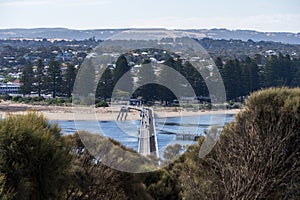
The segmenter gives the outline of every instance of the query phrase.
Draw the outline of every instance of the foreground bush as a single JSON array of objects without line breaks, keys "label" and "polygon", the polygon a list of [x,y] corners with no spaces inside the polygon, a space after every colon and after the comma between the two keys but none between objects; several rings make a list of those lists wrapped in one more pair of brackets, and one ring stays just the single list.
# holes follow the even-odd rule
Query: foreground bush
[{"label": "foreground bush", "polygon": [[197,196],[203,199],[300,199],[300,93],[300,89],[295,89],[281,88],[279,89],[269,89],[252,94],[247,103],[247,108],[236,117],[236,121],[227,125],[223,130],[219,141],[207,157],[203,159],[192,157],[197,151],[193,151],[192,155],[186,155],[183,170],[185,170],[181,176],[182,185],[187,185],[183,188],[185,197],[189,198]]},{"label": "foreground bush", "polygon": [[[67,143],[71,148],[71,153],[73,157],[73,161],[70,180],[70,183],[66,191],[65,199],[74,200],[101,200],[105,199],[124,200],[139,199],[144,200],[151,199],[147,193],[141,182],[142,178],[138,175],[130,173],[119,171],[111,168],[100,162],[108,156],[110,157],[112,162],[120,162],[120,165],[125,164],[124,162],[129,162],[132,163],[132,167],[139,167],[138,160],[143,159],[142,161],[147,167],[147,159],[143,157],[134,158],[134,156],[123,162],[119,159],[123,158],[119,153],[123,154],[127,152],[132,153],[133,149],[128,149],[112,139],[105,138],[102,136],[85,132],[79,132],[72,135],[64,136]],[[92,157],[93,152],[92,148],[88,150],[85,145],[90,146],[88,145],[96,146],[100,153],[98,158]],[[86,143],[84,145],[81,139]]]},{"label": "foreground bush", "polygon": [[129,168],[144,167],[149,167],[151,163],[149,159],[136,157],[122,160],[122,155],[134,151],[124,147],[117,142],[97,135],[83,132],[80,134],[81,138],[86,138],[85,143],[106,149],[108,151],[101,151],[98,157],[94,158],[81,141],[78,134],[65,136],[63,141],[56,126],[50,126],[43,117],[34,113],[23,116],[12,117],[0,122],[0,199],[68,199],[72,200],[85,199],[215,199],[300,199],[300,89],[279,88],[281,89],[269,89],[252,94],[247,103],[247,107],[236,117],[236,121],[227,125],[223,130],[219,140],[211,152],[204,158],[199,158],[199,151],[205,137],[200,137],[199,144],[188,147],[186,153],[177,160],[161,170],[144,174],[133,174],[117,171],[108,167],[100,162],[107,158],[118,164],[130,164]]},{"label": "foreground bush", "polygon": [[43,116],[35,113],[30,113],[26,115],[14,116],[10,116],[6,119],[0,122],[0,183],[0,199],[32,199],[36,200],[53,199],[60,199],[68,182],[68,172],[71,162],[71,157],[68,150],[66,149],[58,127],[50,125]]},{"label": "foreground bush", "polygon": [[[97,159],[92,156],[81,141],[78,134],[61,137],[60,130],[56,125],[51,125],[43,116],[36,113],[30,113],[26,115],[20,115],[10,116],[6,119],[0,122],[0,199],[27,200],[47,200],[66,199],[70,200],[125,199],[149,199],[150,197],[146,192],[139,177],[133,174],[117,171],[106,166],[99,161],[105,158],[107,153],[113,161],[117,161],[121,157],[120,153],[133,152],[131,149],[127,149],[117,142],[111,139],[105,138],[98,135],[82,132],[80,136],[90,138],[92,144],[97,145],[101,148],[108,146],[103,144],[110,144],[109,152],[106,152]],[[132,167],[136,167],[138,159],[147,166],[147,159],[143,157],[139,158],[132,157],[132,159],[122,161],[132,163]]]}]

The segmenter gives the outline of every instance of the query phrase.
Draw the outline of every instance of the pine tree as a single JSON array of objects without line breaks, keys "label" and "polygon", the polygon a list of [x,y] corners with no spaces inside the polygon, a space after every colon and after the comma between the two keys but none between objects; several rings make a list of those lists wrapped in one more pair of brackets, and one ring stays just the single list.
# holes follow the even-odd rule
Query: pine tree
[{"label": "pine tree", "polygon": [[76,70],[74,66],[75,65],[69,64],[68,63],[66,71],[64,75],[64,92],[67,96],[69,98],[72,96],[73,88],[75,82],[76,76]]},{"label": "pine tree", "polygon": [[260,54],[255,54],[254,58],[253,59],[253,63],[254,61],[257,65],[262,64],[262,55]]},{"label": "pine tree", "polygon": [[183,70],[182,61],[179,56],[174,58],[171,56],[167,56],[166,61],[165,59],[164,65],[166,65],[172,68],[182,74],[183,74]]},{"label": "pine tree", "polygon": [[277,62],[277,58],[276,56],[272,56],[268,58],[266,63],[263,69],[263,85],[265,88],[270,87],[274,85],[274,82],[273,82],[275,79],[274,70],[274,66],[275,66]]},{"label": "pine tree", "polygon": [[77,75],[76,80],[74,87],[73,93],[77,96],[80,97],[86,97],[92,94],[95,94],[96,86],[96,68],[91,58],[86,58],[85,60],[80,67],[80,68]]},{"label": "pine tree", "polygon": [[227,99],[230,100],[234,100],[242,94],[241,81],[241,70],[240,63],[239,61],[235,59],[236,60],[231,60],[227,61],[222,70],[222,77],[224,84],[226,92]]},{"label": "pine tree", "polygon": [[[123,55],[121,55],[118,59],[116,63],[116,67],[114,71],[113,76],[114,87],[116,87],[117,83],[118,83],[118,88],[115,88],[122,91],[125,91],[131,93],[132,91],[133,85],[133,81],[130,71],[131,67],[128,64],[126,57]],[[119,82],[121,79],[122,77],[122,82]],[[125,76],[124,76],[126,73],[128,74]]]},{"label": "pine tree", "polygon": [[33,67],[31,62],[29,61],[27,61],[22,72],[21,78],[20,81],[22,84],[20,89],[23,96],[28,95],[26,94],[30,95],[33,90],[34,74],[32,67]]},{"label": "pine tree", "polygon": [[37,68],[35,74],[35,90],[38,94],[39,98],[41,95],[42,91],[44,88],[44,81],[45,77],[44,70],[44,66],[41,59],[39,59],[37,63]]},{"label": "pine tree", "polygon": [[203,70],[206,70],[204,67],[201,72],[203,74],[200,74],[197,70],[191,63],[187,62],[185,62],[183,66],[183,73],[184,77],[188,80],[194,91],[197,96],[208,96],[208,89],[204,80],[205,76],[203,79],[202,75],[207,74],[209,74]]},{"label": "pine tree", "polygon": [[105,100],[109,98],[111,98],[113,87],[112,70],[108,68],[106,68],[99,80],[96,91],[96,97]]},{"label": "pine tree", "polygon": [[300,59],[294,59],[292,64],[293,66],[294,71],[291,84],[292,87],[300,87]]},{"label": "pine tree", "polygon": [[136,96],[140,96],[147,101],[155,99],[157,95],[157,84],[155,84],[157,80],[157,78],[154,72],[154,67],[149,60],[145,60],[142,65],[138,73],[138,78],[137,85],[138,87],[136,92],[135,93]]},{"label": "pine tree", "polygon": [[57,94],[58,94],[61,92],[62,88],[62,74],[59,61],[53,60],[51,62],[50,60],[49,66],[47,70],[47,85],[48,91],[52,93],[52,98],[56,98]]},{"label": "pine tree", "polygon": [[173,73],[174,73],[172,69],[170,69],[171,67],[164,65],[163,64],[160,68],[158,79],[158,83],[161,84],[157,86],[158,88],[158,92],[159,98],[162,102],[165,101],[165,105],[168,105],[170,101],[171,101],[177,98],[171,89],[170,86],[174,86],[177,91],[182,91],[181,88],[177,87],[179,86],[178,79]]},{"label": "pine tree", "polygon": [[250,93],[259,89],[259,72],[258,65],[251,59],[252,58],[246,57],[246,59],[241,62],[241,78],[242,76],[241,85],[241,94],[244,96],[248,95]]},{"label": "pine tree", "polygon": [[258,65],[253,61],[250,62],[252,63],[249,63],[250,82],[250,90],[248,91],[248,95],[251,92],[256,91],[260,89],[260,84],[259,69]]},{"label": "pine tree", "polygon": [[278,83],[279,86],[286,86],[290,85],[292,80],[292,75],[293,77],[294,73],[291,63],[291,60],[289,55],[284,56],[280,53],[278,57],[278,62],[279,72],[278,70],[280,77],[280,81]]},{"label": "pine tree", "polygon": [[219,68],[217,69],[222,69],[223,65],[223,62],[221,58],[219,57],[217,57],[215,61],[215,65]]}]

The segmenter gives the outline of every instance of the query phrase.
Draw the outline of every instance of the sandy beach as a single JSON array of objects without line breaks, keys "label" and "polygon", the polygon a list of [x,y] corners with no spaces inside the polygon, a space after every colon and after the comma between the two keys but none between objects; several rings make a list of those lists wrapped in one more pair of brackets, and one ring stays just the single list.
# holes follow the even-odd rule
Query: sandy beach
[{"label": "sandy beach", "polygon": [[[30,111],[36,111],[43,114],[48,120],[93,120],[104,121],[117,120],[117,119],[121,106],[117,106],[104,108],[82,107],[51,106],[32,105],[26,104],[22,104],[7,102],[0,102],[0,118],[4,118],[10,114],[25,114]],[[219,110],[193,111],[184,109],[169,107],[154,107],[153,109],[158,118],[163,118],[172,117],[189,116],[193,116],[213,114],[237,114],[241,109]],[[126,120],[135,120],[140,119],[140,115],[139,111],[131,110],[128,114]]]}]

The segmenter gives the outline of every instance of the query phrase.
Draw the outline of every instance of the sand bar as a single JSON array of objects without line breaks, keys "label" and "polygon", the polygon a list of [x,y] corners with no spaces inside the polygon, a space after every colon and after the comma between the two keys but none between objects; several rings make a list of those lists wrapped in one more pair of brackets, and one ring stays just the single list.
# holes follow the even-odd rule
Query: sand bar
[{"label": "sand bar", "polygon": [[[90,120],[105,121],[116,120],[119,113],[120,107],[97,108],[89,107],[77,107],[55,106],[46,106],[36,105],[22,104],[7,102],[1,102],[0,107],[0,118],[4,118],[10,114],[24,114],[30,111],[36,111],[42,113],[47,119],[52,120]],[[153,107],[154,111],[158,118],[176,117],[185,116],[196,116],[214,114],[236,114],[241,111],[240,109],[220,110],[193,111],[184,109],[168,107]],[[135,120],[140,119],[140,113],[137,111],[130,111],[127,116],[127,120]]]}]

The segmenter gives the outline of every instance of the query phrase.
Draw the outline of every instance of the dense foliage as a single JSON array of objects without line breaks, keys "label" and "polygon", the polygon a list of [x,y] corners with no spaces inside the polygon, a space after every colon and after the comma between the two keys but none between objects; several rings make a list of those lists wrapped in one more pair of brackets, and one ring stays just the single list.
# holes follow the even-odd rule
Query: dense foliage
[{"label": "dense foliage", "polygon": [[62,196],[69,181],[68,172],[70,168],[71,157],[63,139],[60,134],[60,130],[57,126],[49,124],[46,119],[41,116],[31,112],[30,114],[22,116],[10,116],[6,119],[0,122],[0,175],[1,179],[0,190],[0,199],[33,199],[37,200],[52,199],[58,199]]},{"label": "dense foliage", "polygon": [[261,55],[257,55],[252,59],[248,57],[243,60],[228,60],[224,65],[219,57],[216,62],[220,70],[223,80],[225,87],[227,98],[230,100],[235,100],[238,98],[249,95],[249,94],[262,88],[287,86],[290,87],[299,87],[300,85],[299,79],[300,69],[300,59],[291,59],[289,55],[284,56],[280,53],[278,56],[262,57]]},{"label": "dense foliage", "polygon": [[[195,145],[188,148],[187,152],[173,165],[169,173],[173,173],[182,192],[179,198],[190,199],[299,199],[300,195],[299,191],[300,185],[300,148],[299,144],[300,140],[300,89],[291,89],[283,88],[277,89],[273,88],[267,90],[256,92],[248,99],[246,109],[237,115],[236,121],[229,124],[222,131],[219,140],[211,152],[204,158],[199,157],[200,146]],[[204,139],[200,137],[199,144],[201,145]],[[159,179],[156,184],[161,184]]]},{"label": "dense foliage", "polygon": [[[300,178],[300,89],[275,88],[253,93],[247,101],[247,107],[238,114],[235,121],[225,126],[221,133],[219,140],[210,153],[205,157],[199,157],[199,151],[205,137],[199,137],[198,145],[187,146],[187,151],[173,162],[169,159],[178,153],[182,147],[176,145],[167,147],[164,153],[166,160],[161,163],[166,165],[160,170],[142,174],[132,174],[118,171],[110,168],[102,163],[105,159],[111,159],[120,164],[125,162],[132,167],[148,167],[150,159],[130,157],[126,160],[120,159],[124,153],[133,151],[108,138],[83,132],[77,134],[61,137],[59,127],[50,124],[40,115],[33,113],[21,116],[11,116],[0,122],[0,199],[68,199],[75,200],[82,199],[86,200],[93,199],[293,199],[299,199]],[[94,145],[107,150],[96,158],[86,148],[81,139],[87,144]]]},{"label": "dense foliage", "polygon": [[[80,133],[81,137],[85,136],[90,139],[93,144],[102,147],[104,143],[112,146],[110,149],[106,144],[104,147],[111,150],[97,159],[86,149],[79,136],[78,132],[68,136],[62,136],[57,125],[51,125],[42,115],[35,113],[30,113],[26,115],[21,115],[11,116],[0,122],[0,199],[17,200],[32,199],[37,200],[56,199],[81,200],[114,199],[144,199],[149,196],[143,186],[141,177],[128,173],[114,170],[100,162],[106,155],[110,155],[110,159],[120,158],[119,154],[133,151],[122,146],[117,142],[100,136],[87,133]],[[147,159],[139,155],[139,158],[132,158],[123,162],[132,162],[131,167],[139,167],[137,160],[147,165]]]}]

